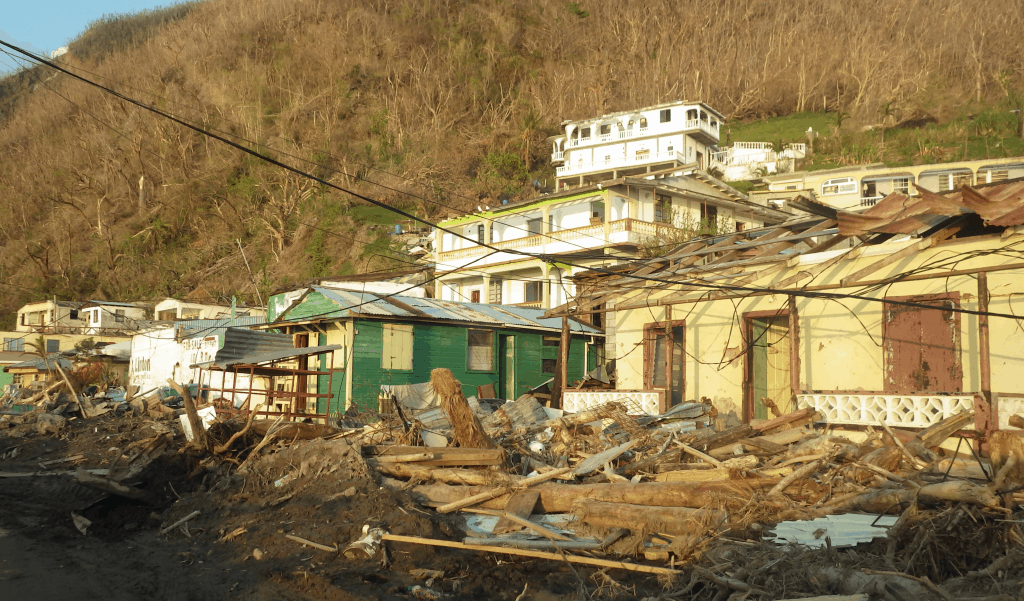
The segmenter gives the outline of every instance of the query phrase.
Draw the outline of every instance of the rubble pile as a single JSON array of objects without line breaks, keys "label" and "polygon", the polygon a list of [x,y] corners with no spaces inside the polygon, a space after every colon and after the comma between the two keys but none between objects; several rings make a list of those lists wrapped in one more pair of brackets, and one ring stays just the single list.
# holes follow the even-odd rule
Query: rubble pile
[{"label": "rubble pile", "polygon": [[[1024,450],[1015,432],[995,432],[984,441],[988,458],[975,453],[975,440],[963,439],[974,414],[960,413],[919,432],[869,427],[857,437],[824,428],[819,414],[807,408],[765,422],[727,427],[709,402],[686,402],[658,416],[644,415],[623,398],[570,415],[542,406],[533,395],[498,405],[466,397],[446,369],[433,374],[440,406],[413,411],[396,402],[382,404],[382,414],[351,415],[332,425],[256,419],[254,413],[204,420],[185,387],[177,409],[153,397],[89,398],[56,381],[39,394],[28,412],[5,410],[0,419],[0,498],[21,499],[20,510],[47,513],[50,533],[111,543],[137,537],[223,568],[208,588],[223,598],[248,598],[242,592],[259,588],[272,598],[503,598],[790,599],[816,597],[843,599],[1016,599],[1024,579],[1020,502],[1024,500]],[[73,487],[73,494],[53,495],[58,479]]]}]

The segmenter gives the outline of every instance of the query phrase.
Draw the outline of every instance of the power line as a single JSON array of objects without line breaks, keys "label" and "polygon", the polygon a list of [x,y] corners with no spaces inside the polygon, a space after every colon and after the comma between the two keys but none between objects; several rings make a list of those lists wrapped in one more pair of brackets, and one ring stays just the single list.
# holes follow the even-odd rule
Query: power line
[{"label": "power line", "polygon": [[[542,260],[546,262],[556,262],[609,275],[616,275],[656,283],[674,285],[684,283],[690,286],[715,290],[727,290],[741,292],[788,295],[824,299],[853,299],[892,305],[956,312],[966,314],[994,316],[1017,320],[1024,319],[1022,316],[957,308],[944,308],[917,302],[882,299],[846,293],[778,289],[769,287],[762,287],[710,284],[697,281],[680,281],[635,274],[621,274],[602,268],[584,266],[554,255],[527,252],[514,249],[500,249],[488,243],[480,242],[455,231],[441,226],[403,210],[344,188],[241,145],[237,143],[193,125],[161,110],[126,96],[116,91],[71,72],[47,60],[34,59],[85,83],[107,92],[129,103],[162,116],[201,134],[211,137],[238,150],[295,174],[318,182],[328,187],[344,192],[378,207],[395,213],[419,223],[432,227],[491,250],[495,253],[504,253]],[[32,58],[30,54],[18,47],[0,40],[0,44]]]}]

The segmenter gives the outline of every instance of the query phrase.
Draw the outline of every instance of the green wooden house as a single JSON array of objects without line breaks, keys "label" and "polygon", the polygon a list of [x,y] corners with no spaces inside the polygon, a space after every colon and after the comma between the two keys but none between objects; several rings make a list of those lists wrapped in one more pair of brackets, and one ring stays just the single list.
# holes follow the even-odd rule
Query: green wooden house
[{"label": "green wooden house", "polygon": [[[271,298],[268,328],[293,335],[296,347],[339,344],[344,348],[334,354],[333,365],[326,365],[326,356],[317,357],[317,369],[333,371],[331,407],[355,405],[358,409],[376,409],[381,386],[429,382],[431,370],[441,367],[450,368],[468,396],[477,394],[476,386],[493,384],[499,398],[513,399],[553,377],[559,349],[562,320],[542,317],[544,310],[524,307],[463,303],[311,286],[290,304],[281,294]],[[578,379],[596,366],[598,350],[603,347],[604,333],[590,325],[570,319],[570,345],[566,372],[570,381]],[[316,392],[327,393],[327,378],[320,375]]]}]

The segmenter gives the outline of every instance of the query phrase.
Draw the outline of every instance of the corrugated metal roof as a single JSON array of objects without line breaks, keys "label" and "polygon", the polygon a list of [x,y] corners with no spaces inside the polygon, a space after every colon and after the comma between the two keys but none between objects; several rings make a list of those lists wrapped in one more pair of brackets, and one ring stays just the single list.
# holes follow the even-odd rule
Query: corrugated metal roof
[{"label": "corrugated metal roof", "polygon": [[341,349],[342,345],[325,345],[313,347],[292,348],[260,353],[255,353],[229,358],[222,358],[220,352],[214,361],[201,363],[190,366],[192,368],[212,368],[229,369],[234,366],[241,365],[255,365],[289,359],[296,357],[318,354]]},{"label": "corrugated metal roof", "polygon": [[288,335],[240,328],[226,328],[223,333],[224,337],[224,343],[217,353],[214,362],[218,364],[233,362],[242,362],[251,363],[254,357],[277,353],[295,351],[292,337]]},{"label": "corrugated metal roof", "polygon": [[193,335],[194,332],[203,331],[232,327],[243,328],[261,325],[265,324],[267,320],[265,316],[248,316],[244,317],[238,317],[233,320],[231,318],[209,319],[179,320],[171,323],[182,328],[187,335]]},{"label": "corrugated metal roof", "polygon": [[846,236],[857,236],[869,233],[910,234],[926,228],[931,228],[954,216],[975,213],[979,215],[987,225],[1006,227],[1024,224],[1024,178],[993,184],[974,187],[966,186],[950,192],[935,194],[919,188],[921,196],[909,196],[899,193],[892,193],[867,210],[857,213],[838,211],[839,233]]},{"label": "corrugated metal roof", "polygon": [[[422,318],[483,324],[491,326],[504,326],[514,328],[541,328],[555,330],[561,330],[561,318],[542,318],[545,310],[536,308],[458,302],[393,295],[380,295],[368,292],[335,290],[314,286],[310,288],[338,305],[338,310],[319,317],[330,318],[351,317],[355,315],[381,317],[412,318]],[[579,333],[602,334],[597,328],[570,319],[570,330]],[[278,323],[287,323],[287,310]]]},{"label": "corrugated metal roof", "polygon": [[42,357],[35,356],[24,361],[6,366],[2,370],[6,372],[11,369],[35,369],[39,371],[44,371],[53,370],[55,364],[59,364],[60,368],[66,371],[72,368],[71,362],[57,353],[48,355],[45,363]]}]

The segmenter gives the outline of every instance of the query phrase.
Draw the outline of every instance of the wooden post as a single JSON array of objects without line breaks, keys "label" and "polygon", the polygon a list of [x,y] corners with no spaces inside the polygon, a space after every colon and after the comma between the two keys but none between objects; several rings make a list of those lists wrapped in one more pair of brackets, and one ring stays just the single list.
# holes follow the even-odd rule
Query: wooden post
[{"label": "wooden post", "polygon": [[[795,296],[790,294],[788,298],[789,324],[790,377],[791,383],[791,389],[794,396],[800,393],[801,389],[800,372],[800,354],[799,319]],[[794,411],[797,409],[795,402],[789,411]]]},{"label": "wooden post", "polygon": [[561,408],[562,405],[561,400],[562,391],[567,387],[567,367],[570,341],[571,341],[569,321],[567,316],[562,316],[562,328],[559,347],[559,352],[556,361],[555,377],[552,383],[550,405],[553,408]]},{"label": "wooden post", "polygon": [[998,422],[997,409],[992,402],[990,344],[989,319],[987,314],[989,305],[989,292],[987,282],[987,273],[983,271],[978,273],[977,279],[978,285],[978,309],[980,313],[978,317],[979,334],[980,382],[980,389],[984,405],[984,411],[975,411],[982,430],[985,431],[998,429]]}]

